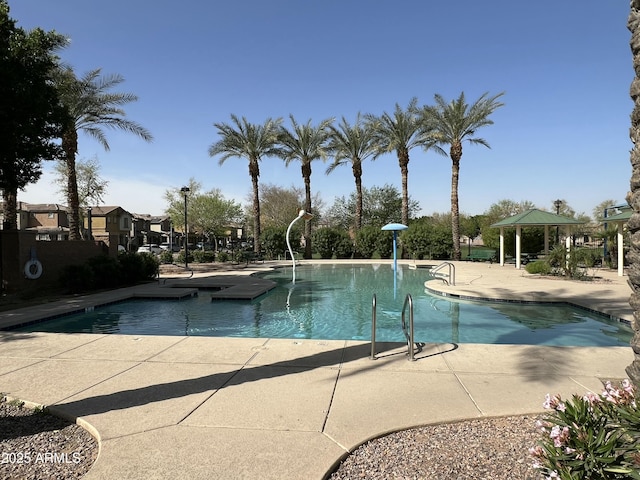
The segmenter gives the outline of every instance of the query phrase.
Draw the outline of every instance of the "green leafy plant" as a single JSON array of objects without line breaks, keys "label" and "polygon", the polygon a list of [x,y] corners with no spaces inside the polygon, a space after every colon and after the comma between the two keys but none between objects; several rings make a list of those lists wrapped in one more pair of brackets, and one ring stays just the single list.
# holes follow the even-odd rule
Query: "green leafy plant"
[{"label": "green leafy plant", "polygon": [[534,466],[542,471],[546,479],[576,480],[593,479],[602,480],[625,479],[640,479],[640,409],[635,397],[635,388],[625,379],[620,386],[613,386],[609,381],[600,395],[589,393],[582,397],[575,395],[565,403],[559,395],[553,396],[547,395],[544,405],[550,412],[538,422],[542,437],[538,445],[529,451],[535,460]]},{"label": "green leafy plant", "polygon": [[161,264],[169,264],[173,263],[173,254],[171,251],[167,250],[163,250],[158,257]]},{"label": "green leafy plant", "polygon": [[205,250],[198,250],[193,250],[193,261],[196,263],[210,263],[214,262],[215,258],[215,254],[213,251]]},{"label": "green leafy plant", "polygon": [[525,269],[528,273],[533,274],[547,275],[551,273],[551,266],[546,261],[542,260],[531,262],[526,265]]}]

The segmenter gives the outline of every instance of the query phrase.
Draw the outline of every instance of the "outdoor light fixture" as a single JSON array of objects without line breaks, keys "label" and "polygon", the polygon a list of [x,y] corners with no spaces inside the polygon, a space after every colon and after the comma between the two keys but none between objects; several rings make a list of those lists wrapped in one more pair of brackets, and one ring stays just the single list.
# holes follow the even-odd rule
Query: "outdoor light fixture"
[{"label": "outdoor light fixture", "polygon": [[[559,215],[560,208],[562,205],[562,200],[558,199],[553,202],[556,209],[556,214]],[[555,243],[559,245],[559,225],[557,225],[556,228],[556,236]]]},{"label": "outdoor light fixture", "polygon": [[292,276],[292,282],[295,283],[295,260],[293,251],[291,247],[289,237],[291,229],[294,223],[299,220],[303,218],[305,220],[309,220],[314,216],[302,209],[298,211],[298,216],[291,221],[286,232],[286,241],[290,254],[292,258],[293,265]]},{"label": "outdoor light fixture", "polygon": [[187,211],[187,196],[190,191],[189,187],[184,186],[186,187],[182,187],[180,191],[184,194],[184,221],[185,229],[184,227],[185,237],[185,241],[184,245],[185,249],[185,269],[188,269],[188,234]]}]

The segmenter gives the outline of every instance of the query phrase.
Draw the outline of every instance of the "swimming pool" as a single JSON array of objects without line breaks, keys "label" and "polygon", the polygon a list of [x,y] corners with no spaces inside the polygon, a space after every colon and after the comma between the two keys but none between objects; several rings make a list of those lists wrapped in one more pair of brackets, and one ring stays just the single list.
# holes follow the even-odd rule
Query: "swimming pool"
[{"label": "swimming pool", "polygon": [[398,267],[397,288],[394,292],[393,266],[388,264],[329,265],[305,265],[296,267],[296,284],[291,283],[291,268],[281,268],[260,276],[276,281],[279,286],[254,301],[212,300],[207,291],[200,291],[199,296],[185,300],[133,300],[99,307],[89,312],[71,315],[24,327],[20,331],[111,333],[142,335],[176,335],[237,337],[371,340],[372,296],[377,295],[377,341],[403,341],[400,314],[406,293],[412,294],[415,316],[415,339],[419,342],[436,342],[578,346],[628,346],[632,335],[631,328],[601,315],[568,305],[475,302],[439,297],[425,292],[424,281],[429,278],[426,269],[413,270],[403,266]]}]

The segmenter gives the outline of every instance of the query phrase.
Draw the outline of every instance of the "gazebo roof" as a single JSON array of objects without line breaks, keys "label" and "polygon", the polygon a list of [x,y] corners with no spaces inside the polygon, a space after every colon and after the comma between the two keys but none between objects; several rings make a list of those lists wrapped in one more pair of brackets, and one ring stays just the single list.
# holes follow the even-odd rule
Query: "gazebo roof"
[{"label": "gazebo roof", "polygon": [[634,213],[632,209],[628,209],[624,210],[619,213],[602,219],[600,223],[617,222],[627,222],[630,218],[633,213]]},{"label": "gazebo roof", "polygon": [[491,227],[514,227],[519,225],[522,226],[540,226],[549,225],[553,226],[564,225],[576,225],[586,223],[582,221],[548,212],[536,209],[531,209],[502,220],[491,225]]}]

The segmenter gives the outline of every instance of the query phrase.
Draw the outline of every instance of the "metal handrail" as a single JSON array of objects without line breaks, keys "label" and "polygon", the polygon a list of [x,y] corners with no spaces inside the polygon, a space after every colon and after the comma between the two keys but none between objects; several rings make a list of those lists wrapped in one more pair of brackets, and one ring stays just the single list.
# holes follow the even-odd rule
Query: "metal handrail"
[{"label": "metal handrail", "polygon": [[376,323],[377,319],[376,310],[377,304],[376,295],[374,292],[372,300],[372,321],[371,344],[371,349],[370,360],[376,360],[375,352],[376,332]]},{"label": "metal handrail", "polygon": [[[430,273],[435,277],[438,272],[441,268],[448,267],[448,275],[441,274],[438,278],[440,278],[444,281],[448,283],[448,285],[455,286],[455,266],[450,262],[442,262],[442,263],[430,269]],[[444,279],[448,277],[448,282]]]},{"label": "metal handrail", "polygon": [[[413,301],[411,295],[407,294],[404,303],[401,316],[401,323],[402,329],[408,344],[408,355],[410,361],[414,361],[414,347],[417,347],[419,353],[421,350],[421,345],[416,345],[414,341],[414,316]],[[372,321],[371,344],[370,360],[376,360],[376,331],[377,315],[376,311],[377,307],[377,302],[376,295],[373,293],[372,304]],[[409,321],[408,328],[405,316],[407,305],[409,306]]]},{"label": "metal handrail", "polygon": [[[413,301],[411,295],[407,294],[403,305],[402,314],[401,318],[403,331],[408,344],[408,353],[410,361],[414,361],[414,316]],[[409,308],[409,321],[408,332],[407,330],[407,326],[405,318],[405,313],[408,304]]]}]

